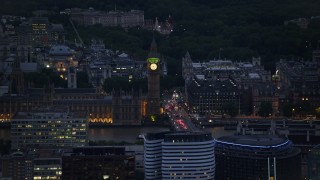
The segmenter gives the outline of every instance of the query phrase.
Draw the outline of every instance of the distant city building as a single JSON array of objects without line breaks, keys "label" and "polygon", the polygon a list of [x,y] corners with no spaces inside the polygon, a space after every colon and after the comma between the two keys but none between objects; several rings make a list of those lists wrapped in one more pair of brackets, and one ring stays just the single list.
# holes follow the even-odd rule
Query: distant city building
[{"label": "distant city building", "polygon": [[300,18],[296,19],[290,20],[284,22],[284,25],[293,24],[295,24],[299,27],[303,29],[307,29],[309,24],[309,20],[305,18]]},{"label": "distant city building", "polygon": [[54,149],[31,149],[33,150],[19,151],[15,152],[9,155],[6,155],[1,158],[2,162],[2,178],[6,179],[23,179],[27,180],[36,179],[61,179],[62,171],[62,160],[61,155],[62,151]]},{"label": "distant city building", "polygon": [[282,60],[276,64],[276,71],[278,78],[278,88],[281,90],[286,92],[286,98],[290,99],[291,103],[295,104],[302,103],[300,104],[307,103],[315,107],[319,107],[320,105],[320,62],[318,56],[318,50],[313,51],[313,61],[301,62],[303,61],[288,61]]},{"label": "distant city building", "polygon": [[90,49],[94,52],[102,52],[106,50],[105,45],[103,42],[103,40],[99,40],[93,39],[91,41]]},{"label": "distant city building", "polygon": [[112,69],[111,76],[117,76],[126,77],[129,79],[130,75],[131,76],[131,80],[135,72],[135,64],[134,60],[130,58],[127,54],[123,53],[119,55],[118,56],[118,57],[112,59],[111,65]]},{"label": "distant city building", "polygon": [[279,96],[277,87],[272,84],[271,73],[270,71],[266,71],[261,64],[261,59],[253,57],[251,62],[233,62],[229,60],[212,60],[205,62],[193,62],[188,51],[182,59],[182,75],[185,80],[185,91],[190,112],[197,114],[208,115],[217,115],[226,113],[226,105],[231,104],[237,105],[238,113],[243,114],[253,113],[255,115],[259,108],[261,103],[266,101],[271,103],[273,106],[273,111],[272,115],[279,115]]},{"label": "distant city building", "polygon": [[20,57],[16,57],[18,58],[15,58],[12,68],[12,71],[10,75],[10,79],[9,92],[10,94],[14,94],[18,96],[22,96],[26,92],[26,88],[25,81],[24,82],[25,77],[21,69],[21,61]]},{"label": "distant city building", "polygon": [[42,147],[55,147],[64,146],[68,147],[77,146],[82,146],[87,145],[88,141],[87,133],[88,125],[88,115],[86,111],[77,112],[68,110],[68,107],[57,107],[47,108],[43,107],[42,109],[35,110],[27,112],[18,112],[13,118],[11,122],[11,131],[12,149],[17,149],[27,147],[33,148]]},{"label": "distant city building", "polygon": [[17,179],[21,179],[32,180],[33,178],[33,158],[26,155],[22,152],[18,151],[13,153],[9,155],[2,156],[1,159],[2,164],[1,165],[2,173],[2,177],[0,178]]},{"label": "distant city building", "polygon": [[134,154],[135,158],[135,170],[138,171],[142,171],[143,173],[144,169],[144,146],[142,145],[128,145],[124,146],[125,148],[126,154]]},{"label": "distant city building", "polygon": [[107,49],[106,48],[104,43],[103,40],[98,39],[98,40],[96,39],[92,39],[91,41],[90,48],[90,52],[91,50],[90,54],[91,56],[96,58],[97,59],[101,59],[104,54],[109,51],[112,51]]},{"label": "distant city building", "polygon": [[78,67],[78,62],[75,58],[74,53],[74,51],[67,46],[65,45],[60,44],[58,45],[52,46],[50,50],[49,51],[49,57],[48,61],[43,62],[43,66],[46,68],[51,68],[58,72],[60,76],[62,75],[63,77],[61,78],[68,78],[66,77],[69,67]]},{"label": "distant city building", "polygon": [[195,75],[194,72],[193,67],[193,63],[189,52],[187,52],[185,56],[186,57],[182,57],[182,75],[185,80],[189,80]]},{"label": "distant city building", "polygon": [[26,46],[31,46],[34,48],[46,47],[50,46],[59,42],[64,42],[65,36],[66,33],[62,24],[54,24],[50,23],[47,17],[32,17],[27,21],[23,21],[19,26],[15,28],[16,30],[17,40],[16,40],[18,44]]},{"label": "distant city building", "polygon": [[320,145],[317,145],[308,152],[308,156],[307,160],[308,166],[308,180],[315,180],[320,179]]},{"label": "distant city building", "polygon": [[62,157],[62,179],[120,179],[133,180],[135,177],[135,156],[133,152],[126,152],[124,147],[116,147],[94,146],[86,147],[77,147],[73,148],[71,152],[65,152]]},{"label": "distant city building", "polygon": [[215,150],[216,164],[216,179],[238,179],[240,180],[257,179],[300,180],[301,178],[301,160],[300,149],[294,148],[292,142],[287,139],[272,135],[234,135],[232,136],[224,136],[216,140]]},{"label": "distant city building", "polygon": [[[172,17],[169,15],[167,19],[166,19],[164,23],[161,23],[159,22],[157,16],[156,19],[153,25],[153,29],[151,29],[157,31],[161,34],[165,34],[166,35],[170,34],[173,30],[173,25],[174,27]],[[145,28],[149,29],[148,25],[150,24],[145,24]]]},{"label": "distant city building", "polygon": [[142,113],[144,111],[143,102],[145,102],[145,98],[142,98],[142,94],[141,89],[140,90],[136,90],[136,92],[135,93],[133,89],[131,93],[125,93],[120,91],[114,92],[116,91],[113,91],[112,96],[112,114],[113,124],[116,125],[141,125]]},{"label": "distant city building", "polygon": [[4,59],[9,57],[11,53],[10,47],[12,46],[13,48],[13,44],[9,42],[11,42],[11,39],[7,37],[0,37],[0,60],[2,61]]},{"label": "distant city building", "polygon": [[57,88],[49,87],[48,89],[40,88],[26,89],[25,96],[11,96],[7,93],[0,97],[0,120],[7,121],[15,114],[18,112],[31,112],[33,108],[52,106],[67,106],[70,111],[84,111],[88,112],[88,120],[90,125],[98,125],[96,126],[105,125],[138,125],[141,123],[141,119],[146,113],[146,97],[137,91],[138,92],[114,92],[114,94],[107,95],[99,88]]},{"label": "distant city building", "polygon": [[279,115],[279,97],[278,90],[276,86],[270,82],[266,82],[268,83],[260,84],[262,83],[257,83],[252,89],[252,95],[253,115],[258,115],[261,105],[261,103],[266,102],[271,104],[272,108],[272,112],[270,115],[270,116]]},{"label": "distant city building", "polygon": [[[36,152],[33,156],[33,178],[34,180],[39,179],[61,179],[62,173],[62,157],[61,159],[62,150],[48,149],[38,149],[40,150],[36,150]],[[28,153],[31,154],[32,152]]]},{"label": "distant city building", "polygon": [[56,27],[54,24],[53,29],[52,29],[51,25],[47,17],[33,17],[29,19],[28,26],[30,28],[28,34],[31,38],[32,45],[35,47],[40,46],[40,47],[47,46],[53,43],[51,42],[58,39],[55,31],[60,31],[60,28],[62,32],[63,32],[63,28],[61,29],[61,27]]},{"label": "distant city building", "polygon": [[2,80],[2,84],[7,79],[9,79],[9,74],[12,72],[13,64],[15,57],[17,46],[13,39],[11,37],[5,36],[1,37],[0,35],[0,73],[1,71],[4,75],[1,80]]},{"label": "distant city building", "polygon": [[246,89],[253,86],[257,83],[271,82],[271,72],[264,70],[263,66],[261,66],[261,61],[260,57],[256,58],[252,57],[252,62],[234,62],[230,60],[224,60],[218,59],[210,60],[206,62],[193,62],[188,51],[182,59],[182,74],[185,79],[188,80],[196,75],[204,75],[206,79],[211,80],[215,80],[219,79],[220,80],[233,79],[242,89]]},{"label": "distant city building", "polygon": [[87,10],[72,8],[70,12],[71,19],[81,25],[89,26],[91,25],[100,24],[103,26],[120,26],[125,28],[129,27],[140,26],[142,27],[144,24],[144,13],[143,11],[135,10],[131,10],[127,12],[125,12],[117,10],[106,12],[101,11],[97,11],[92,8],[90,8]]},{"label": "distant city building", "polygon": [[168,179],[203,179],[210,180],[214,179],[215,173],[214,141],[212,138],[211,133],[197,132],[163,132],[159,133],[149,133],[144,137],[145,155],[144,153],[145,161],[145,180]]},{"label": "distant city building", "polygon": [[208,115],[220,114],[219,115],[226,113],[226,105],[233,104],[239,112],[240,101],[240,94],[238,86],[231,80],[222,80],[224,81],[216,80],[207,80],[204,76],[200,75],[196,75],[193,79],[186,84],[186,93],[189,112],[193,114]]},{"label": "distant city building", "polygon": [[2,15],[1,18],[1,22],[5,24],[10,22],[17,21],[24,21],[27,19],[23,16],[8,15]]},{"label": "distant city building", "polygon": [[68,88],[77,88],[77,75],[76,68],[72,67],[69,67],[68,70],[68,78],[67,76],[68,84]]},{"label": "distant city building", "polygon": [[110,65],[106,62],[102,61],[93,61],[88,65],[88,69],[89,81],[94,87],[97,87],[103,85],[104,81],[112,76],[112,69]]},{"label": "distant city building", "polygon": [[53,90],[51,102],[55,105],[68,105],[71,111],[84,111],[88,112],[89,118],[89,123],[92,124],[102,125],[105,124],[112,124],[113,120],[112,119],[112,96],[107,96],[98,88],[79,88],[71,89],[61,88],[61,89],[57,88]]},{"label": "distant city building", "polygon": [[[134,79],[138,79],[142,78],[147,77],[147,70],[145,67],[145,61],[137,61],[125,53],[121,53],[115,56],[113,51],[109,50],[100,51],[92,50],[91,52],[91,56],[87,58],[86,63],[88,64],[86,68],[88,71],[89,81],[94,87],[101,86],[107,78],[116,77],[121,77],[126,78],[129,82]],[[165,73],[167,72],[162,72]]]}]

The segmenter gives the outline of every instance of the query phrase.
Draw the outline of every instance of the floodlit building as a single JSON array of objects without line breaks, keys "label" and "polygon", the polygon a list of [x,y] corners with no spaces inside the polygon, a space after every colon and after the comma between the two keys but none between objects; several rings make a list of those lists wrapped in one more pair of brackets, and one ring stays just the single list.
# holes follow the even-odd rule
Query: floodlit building
[{"label": "floodlit building", "polygon": [[210,180],[214,179],[215,173],[214,143],[211,133],[200,132],[163,132],[159,133],[149,133],[144,137],[145,155],[145,179],[203,179]]},{"label": "floodlit building", "polygon": [[[32,109],[39,107],[56,106],[67,106],[71,112],[88,112],[89,124],[98,126],[109,125],[140,125],[142,116],[145,115],[146,109],[146,97],[137,91],[127,92],[128,93],[120,92],[115,92],[111,95],[106,95],[101,89],[95,88],[52,88],[46,91],[44,88],[36,88],[32,89],[27,89],[27,94],[22,96],[12,96],[6,95],[0,96],[0,121],[10,122],[11,117],[18,112],[32,112]],[[8,91],[6,87],[2,91]]]},{"label": "floodlit building", "polygon": [[68,70],[70,67],[78,67],[78,62],[75,58],[74,53],[74,51],[67,46],[61,44],[59,45],[52,46],[50,50],[49,51],[49,57],[48,61],[43,62],[43,65],[47,68],[51,68],[58,72],[61,78],[62,78],[67,80],[67,76]]}]

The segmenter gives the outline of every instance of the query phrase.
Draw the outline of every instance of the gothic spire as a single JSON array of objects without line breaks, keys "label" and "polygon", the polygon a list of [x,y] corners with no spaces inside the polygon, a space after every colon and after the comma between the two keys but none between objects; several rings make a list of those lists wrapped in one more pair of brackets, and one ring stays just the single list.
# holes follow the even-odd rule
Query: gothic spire
[{"label": "gothic spire", "polygon": [[155,40],[154,34],[153,32],[153,37],[152,42],[150,46],[150,51],[155,51],[156,53],[157,49],[157,44]]},{"label": "gothic spire", "polygon": [[154,35],[153,34],[153,39],[150,46],[150,51],[148,55],[148,58],[153,57],[155,57],[160,58],[158,53],[157,50],[157,43],[156,43]]}]

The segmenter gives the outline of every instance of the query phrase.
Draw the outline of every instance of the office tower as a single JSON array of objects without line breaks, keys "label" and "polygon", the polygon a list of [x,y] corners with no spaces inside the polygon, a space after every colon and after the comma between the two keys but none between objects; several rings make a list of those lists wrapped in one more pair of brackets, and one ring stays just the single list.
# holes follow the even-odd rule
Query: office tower
[{"label": "office tower", "polygon": [[82,146],[87,145],[88,141],[87,136],[88,120],[87,122],[88,116],[85,111],[78,112],[80,111],[69,112],[67,107],[60,107],[42,108],[29,112],[18,112],[13,118],[11,122],[11,131],[12,149],[27,148],[45,147],[62,146]]},{"label": "office tower", "polygon": [[212,138],[211,133],[201,132],[162,132],[160,133],[150,133],[146,135],[144,144],[145,146],[145,179],[195,179],[210,180],[214,179],[215,171],[214,146],[214,141]]},{"label": "office tower", "polygon": [[216,140],[215,152],[216,162],[216,179],[223,179],[254,180],[258,179],[297,180],[301,180],[301,160],[300,149],[294,148],[292,143],[290,140],[273,135],[234,135],[232,136],[224,136]]}]

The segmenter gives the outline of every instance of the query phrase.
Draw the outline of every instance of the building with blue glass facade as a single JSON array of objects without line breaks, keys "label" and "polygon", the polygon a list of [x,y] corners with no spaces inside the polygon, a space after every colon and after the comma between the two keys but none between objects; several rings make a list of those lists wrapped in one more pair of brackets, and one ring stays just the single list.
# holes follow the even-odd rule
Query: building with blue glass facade
[{"label": "building with blue glass facade", "polygon": [[149,133],[144,137],[145,153],[145,179],[149,180],[162,179],[189,179],[210,180],[214,179],[215,173],[214,146],[214,142],[211,133],[201,132],[163,132],[161,133]]},{"label": "building with blue glass facade", "polygon": [[301,160],[300,149],[294,148],[292,142],[288,139],[272,135],[234,135],[232,136],[224,136],[216,140],[215,150],[216,172],[215,179],[227,179],[250,180],[263,179],[292,180],[301,180],[301,165],[300,167]]}]

